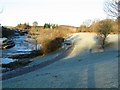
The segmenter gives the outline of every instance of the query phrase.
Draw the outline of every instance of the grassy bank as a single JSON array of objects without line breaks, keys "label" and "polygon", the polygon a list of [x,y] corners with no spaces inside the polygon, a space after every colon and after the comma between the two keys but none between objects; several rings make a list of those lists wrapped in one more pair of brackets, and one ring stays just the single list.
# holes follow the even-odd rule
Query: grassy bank
[{"label": "grassy bank", "polygon": [[46,28],[48,29],[38,28],[32,28],[29,33],[29,35],[37,40],[37,42],[41,44],[43,46],[41,46],[43,54],[47,54],[52,52],[55,51],[61,47],[63,42],[64,42],[64,40],[69,34],[73,33],[73,30],[72,30],[68,28],[59,27],[54,29]]}]

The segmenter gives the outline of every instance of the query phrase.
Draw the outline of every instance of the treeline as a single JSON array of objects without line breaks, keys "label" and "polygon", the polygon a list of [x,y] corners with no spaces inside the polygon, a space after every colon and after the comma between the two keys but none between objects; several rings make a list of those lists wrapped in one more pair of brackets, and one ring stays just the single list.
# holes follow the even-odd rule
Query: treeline
[{"label": "treeline", "polygon": [[43,29],[49,28],[50,29],[54,29],[58,27],[58,24],[45,23],[43,26],[38,26],[38,22],[36,21],[32,23],[34,24],[31,26],[30,27],[29,23],[25,23],[21,24],[21,23],[16,26],[15,28],[21,30],[31,30],[33,28],[39,28],[37,29],[41,28],[45,28]]},{"label": "treeline", "polygon": [[53,29],[58,28],[58,24],[54,24],[46,23],[44,25],[44,29],[46,28],[50,28]]},{"label": "treeline", "polygon": [[28,30],[32,27],[27,23],[21,24],[22,23],[18,24],[15,28],[19,29],[20,30]]},{"label": "treeline", "polygon": [[[106,20],[109,20],[109,23],[113,24],[112,25],[113,30],[110,32],[112,33],[116,34],[114,33],[120,33],[120,31],[118,31],[118,23],[119,25],[118,20],[106,19],[103,20],[97,20],[92,22],[92,24],[88,25],[83,24],[79,27],[77,28],[77,32],[96,32],[98,29],[101,22],[106,22]],[[104,29],[104,28],[103,27],[103,29]]]}]

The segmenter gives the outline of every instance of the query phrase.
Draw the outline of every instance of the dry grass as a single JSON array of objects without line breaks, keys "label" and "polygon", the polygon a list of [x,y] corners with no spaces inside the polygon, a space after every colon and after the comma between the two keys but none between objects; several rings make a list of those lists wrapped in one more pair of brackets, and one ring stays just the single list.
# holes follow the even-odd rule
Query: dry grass
[{"label": "dry grass", "polygon": [[67,29],[60,28],[52,29],[45,29],[41,28],[36,30],[34,29],[29,32],[31,33],[34,38],[35,34],[37,34],[36,40],[37,38],[38,43],[42,44],[42,49],[44,54],[46,54],[54,51],[60,48],[62,44],[64,38],[66,38],[71,32],[72,34],[71,30]]}]

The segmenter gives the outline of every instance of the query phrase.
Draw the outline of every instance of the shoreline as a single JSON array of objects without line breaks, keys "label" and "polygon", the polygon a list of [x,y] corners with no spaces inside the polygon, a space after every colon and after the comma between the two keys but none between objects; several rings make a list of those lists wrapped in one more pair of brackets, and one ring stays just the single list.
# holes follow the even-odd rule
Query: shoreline
[{"label": "shoreline", "polygon": [[74,48],[71,46],[67,48],[64,52],[57,56],[49,60],[42,62],[39,64],[31,66],[27,66],[20,68],[17,69],[9,72],[3,73],[1,77],[0,75],[0,80],[4,80],[16,77],[17,76],[28,73],[35,70],[40,69],[55,62],[61,59],[62,58],[66,57],[72,50]]}]

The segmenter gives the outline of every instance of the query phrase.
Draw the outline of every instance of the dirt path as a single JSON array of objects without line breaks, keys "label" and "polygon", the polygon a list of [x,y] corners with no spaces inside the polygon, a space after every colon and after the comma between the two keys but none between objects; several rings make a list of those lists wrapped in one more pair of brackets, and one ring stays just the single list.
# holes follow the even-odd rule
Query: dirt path
[{"label": "dirt path", "polygon": [[27,67],[20,68],[9,72],[7,72],[3,74],[2,75],[1,77],[0,75],[0,80],[4,80],[12,78],[20,75],[34,71],[38,69],[40,69],[55,62],[65,57],[66,56],[72,51],[73,47],[71,46],[69,47],[61,54],[52,59],[45,61],[37,65],[35,65]]}]

